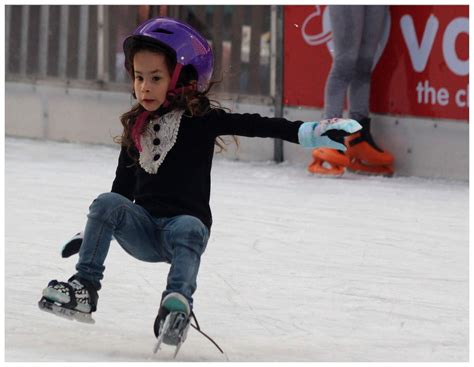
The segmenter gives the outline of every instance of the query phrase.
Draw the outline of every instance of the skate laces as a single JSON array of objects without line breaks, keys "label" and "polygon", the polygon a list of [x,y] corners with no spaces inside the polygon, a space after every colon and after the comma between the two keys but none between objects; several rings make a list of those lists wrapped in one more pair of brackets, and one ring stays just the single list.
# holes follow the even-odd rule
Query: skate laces
[{"label": "skate laces", "polygon": [[87,291],[82,283],[80,283],[80,281],[76,279],[72,280],[74,281],[68,282],[74,290],[79,291],[83,289],[86,291]]},{"label": "skate laces", "polygon": [[223,354],[225,354],[223,350],[220,347],[212,338],[202,331],[200,327],[196,317],[193,311],[192,310],[190,317],[191,318],[195,320],[196,325],[190,323],[191,326],[205,337],[214,344],[215,347]]}]

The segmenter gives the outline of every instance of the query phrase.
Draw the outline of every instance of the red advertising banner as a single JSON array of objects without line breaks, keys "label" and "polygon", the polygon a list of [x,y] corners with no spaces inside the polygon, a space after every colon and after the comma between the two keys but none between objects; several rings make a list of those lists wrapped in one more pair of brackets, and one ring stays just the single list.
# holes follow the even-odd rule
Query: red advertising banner
[{"label": "red advertising banner", "polygon": [[[469,110],[469,9],[467,5],[452,6],[448,5],[404,6],[390,6],[390,14],[375,57],[375,65],[372,76],[370,110],[375,113],[464,120],[468,122]],[[300,105],[323,108],[325,84],[332,65],[332,34],[328,7],[324,5],[315,6],[285,6],[285,39],[284,86],[284,104],[289,105]]]}]

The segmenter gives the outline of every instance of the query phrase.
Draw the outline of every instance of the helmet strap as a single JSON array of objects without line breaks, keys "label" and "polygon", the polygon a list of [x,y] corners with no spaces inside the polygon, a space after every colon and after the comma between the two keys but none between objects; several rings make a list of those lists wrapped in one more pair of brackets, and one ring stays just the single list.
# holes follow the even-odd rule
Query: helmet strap
[{"label": "helmet strap", "polygon": [[167,97],[164,103],[163,102],[163,107],[168,107],[173,97],[180,93],[191,91],[196,89],[196,85],[190,85],[178,88],[176,88],[177,81],[181,72],[183,65],[178,63],[176,66],[171,79],[167,92]]},{"label": "helmet strap", "polygon": [[177,82],[181,72],[183,65],[179,63],[177,63],[174,69],[171,79],[168,89],[168,91],[174,90],[176,86]]},{"label": "helmet strap", "polygon": [[[169,86],[168,87],[167,95],[175,93],[175,88],[182,69],[183,65],[179,63],[177,63],[174,69]],[[165,108],[169,106],[170,103],[167,97],[163,104]]]}]

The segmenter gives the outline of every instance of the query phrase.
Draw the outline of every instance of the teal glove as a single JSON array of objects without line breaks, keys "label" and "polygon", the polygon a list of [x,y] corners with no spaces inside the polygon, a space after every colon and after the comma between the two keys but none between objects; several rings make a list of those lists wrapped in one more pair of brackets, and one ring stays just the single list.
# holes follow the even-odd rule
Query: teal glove
[{"label": "teal glove", "polygon": [[351,119],[333,118],[334,119],[329,119],[318,122],[306,122],[301,125],[298,132],[299,141],[301,145],[307,148],[325,147],[345,151],[346,147],[341,143],[336,141],[334,138],[342,138],[355,132],[359,131],[362,127],[357,121]]}]

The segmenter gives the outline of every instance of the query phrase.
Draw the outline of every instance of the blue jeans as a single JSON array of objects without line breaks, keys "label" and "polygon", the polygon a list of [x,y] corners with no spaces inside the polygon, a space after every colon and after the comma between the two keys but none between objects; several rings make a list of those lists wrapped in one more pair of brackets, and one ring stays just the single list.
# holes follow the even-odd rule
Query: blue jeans
[{"label": "blue jeans", "polygon": [[196,280],[200,264],[200,258],[206,247],[209,236],[209,230],[197,217],[183,215],[167,218],[157,218],[150,215],[145,209],[126,198],[116,193],[105,193],[100,195],[94,200],[89,209],[88,219],[84,233],[84,239],[79,254],[79,261],[76,266],[76,276],[88,280],[98,289],[102,288],[100,282],[103,278],[104,264],[110,245],[113,236],[125,251],[137,259],[148,262],[167,262],[171,265],[167,280],[167,285],[163,296],[172,292],[178,292],[187,298],[192,308],[192,296],[197,287]]}]

